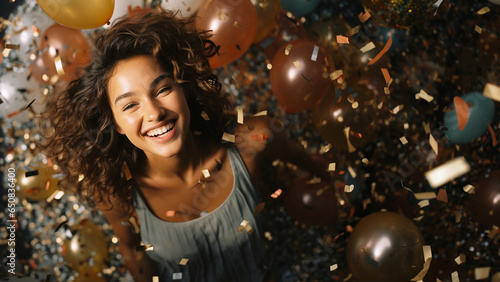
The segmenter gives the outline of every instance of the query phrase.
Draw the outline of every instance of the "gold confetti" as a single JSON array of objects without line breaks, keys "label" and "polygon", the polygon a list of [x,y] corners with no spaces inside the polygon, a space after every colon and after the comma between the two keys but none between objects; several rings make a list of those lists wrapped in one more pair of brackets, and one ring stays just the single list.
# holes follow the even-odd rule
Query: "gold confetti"
[{"label": "gold confetti", "polygon": [[348,152],[350,153],[356,151],[356,149],[351,143],[349,137],[350,127],[346,127],[345,129],[344,127],[344,132],[346,139],[348,148]]},{"label": "gold confetti", "polygon": [[426,134],[429,134],[431,132],[429,123],[425,122],[422,122],[422,124],[424,128]]},{"label": "gold confetti", "polygon": [[432,149],[436,155],[437,157],[438,153],[438,144],[436,140],[434,138],[432,134],[429,134],[429,143]]},{"label": "gold confetti", "polygon": [[500,86],[490,83],[487,83],[484,88],[483,93],[484,96],[496,101],[500,102]]},{"label": "gold confetti", "polygon": [[301,63],[297,60],[293,61],[293,63],[296,68],[300,68],[301,67]]},{"label": "gold confetti", "polygon": [[454,211],[455,218],[455,222],[458,223],[461,221],[462,215],[460,211]]},{"label": "gold confetti", "polygon": [[318,56],[319,51],[319,47],[316,45],[314,45],[312,54],[311,55],[311,61],[316,61]]},{"label": "gold confetti", "polygon": [[201,114],[202,118],[207,121],[211,120],[210,119],[208,115],[205,111],[202,111]]},{"label": "gold confetti", "polygon": [[186,265],[188,263],[189,259],[185,258],[182,258],[179,263],[179,265]]},{"label": "gold confetti", "polygon": [[208,169],[204,169],[203,168],[202,173],[205,178],[210,178],[210,173]]},{"label": "gold confetti", "polygon": [[125,177],[127,181],[131,179],[132,177],[130,170],[126,162],[124,162],[123,165],[122,170],[125,175]]},{"label": "gold confetti", "polygon": [[403,136],[399,138],[400,142],[404,145],[406,145],[408,142],[407,138],[404,136]]},{"label": "gold confetti", "polygon": [[430,267],[431,262],[432,258],[427,258],[424,263],[422,270],[413,278],[412,277],[411,281],[422,281],[422,280],[426,275]]},{"label": "gold confetti", "polygon": [[427,101],[428,102],[429,102],[433,101],[434,97],[431,96],[422,89],[421,89],[419,93],[415,94],[415,99],[423,99]]},{"label": "gold confetti", "polygon": [[476,25],[475,24],[474,31],[475,31],[480,34],[482,33],[482,28],[480,26]]},{"label": "gold confetti", "polygon": [[362,163],[366,164],[367,166],[369,164],[369,160],[366,158],[362,158]]},{"label": "gold confetti", "polygon": [[168,217],[173,217],[178,213],[174,210],[169,210],[167,211],[166,211],[165,215]]},{"label": "gold confetti", "polygon": [[233,143],[235,142],[235,135],[224,132],[222,138],[222,140]]},{"label": "gold confetti", "polygon": [[452,280],[452,282],[460,282],[459,277],[459,275],[457,271],[453,271],[455,272],[452,272],[451,276]]},{"label": "gold confetti", "polygon": [[236,21],[233,23],[234,27],[241,28],[243,28],[243,25],[237,21]]},{"label": "gold confetti", "polygon": [[152,278],[152,282],[159,282],[159,276],[153,276]]},{"label": "gold confetti", "polygon": [[65,74],[62,63],[60,56],[56,56],[55,58],[54,56],[54,61],[57,72],[59,76],[63,76]]},{"label": "gold confetti", "polygon": [[140,230],[139,225],[138,225],[136,220],[135,217],[131,216],[129,219],[129,221],[131,225],[134,230],[135,234],[141,233],[140,232]]},{"label": "gold confetti", "polygon": [[358,19],[363,23],[367,21],[371,16],[372,15],[368,12],[364,12],[366,13],[360,12],[362,13],[358,14]]},{"label": "gold confetti", "polygon": [[328,171],[335,171],[336,169],[336,163],[330,163],[328,167]]},{"label": "gold confetti", "polygon": [[330,271],[333,271],[337,269],[338,268],[338,264],[335,264],[330,266]]},{"label": "gold confetti", "polygon": [[491,267],[478,267],[474,269],[475,280],[480,280],[489,278],[490,274]]},{"label": "gold confetti", "polygon": [[[498,226],[494,225],[493,225],[491,230],[489,230],[489,232],[488,236],[491,240],[492,239],[498,234],[498,230],[499,230]],[[490,215],[494,215],[491,213],[494,211],[490,210]]]},{"label": "gold confetti", "polygon": [[49,203],[54,199],[58,200],[61,199],[64,194],[64,192],[62,191],[57,190],[55,191],[45,200]]},{"label": "gold confetti", "polygon": [[344,190],[344,192],[349,193],[351,193],[354,189],[354,184],[349,184],[351,185],[345,185]]},{"label": "gold confetti", "polygon": [[341,35],[337,35],[336,38],[336,42],[339,44],[349,44],[349,38]]},{"label": "gold confetti", "polygon": [[285,47],[284,52],[285,55],[289,55],[290,52],[293,47],[293,45],[291,44],[289,44]]},{"label": "gold confetti", "polygon": [[480,9],[477,13],[478,15],[482,15],[487,13],[491,11],[489,7],[484,7]]},{"label": "gold confetti", "polygon": [[455,263],[456,261],[457,265],[459,265],[465,262],[466,260],[466,256],[463,254],[461,254],[455,258]]},{"label": "gold confetti", "polygon": [[393,114],[396,114],[404,108],[404,105],[402,104],[397,106],[392,110],[389,111]]},{"label": "gold confetti", "polygon": [[432,199],[436,198],[436,193],[434,192],[423,192],[419,193],[414,193],[415,198],[418,200]]},{"label": "gold confetti", "polygon": [[272,195],[271,193],[271,198],[274,198],[275,199],[279,197],[282,193],[282,189],[277,189]]},{"label": "gold confetti", "polygon": [[243,220],[240,224],[237,230],[238,233],[242,233],[245,229],[249,222],[247,220]]},{"label": "gold confetti", "polygon": [[375,48],[376,47],[374,43],[372,42],[370,42],[360,49],[361,52],[365,53]]},{"label": "gold confetti", "polygon": [[265,110],[260,112],[259,112],[253,115],[254,116],[266,116],[267,115],[267,111]]},{"label": "gold confetti", "polygon": [[430,203],[429,200],[423,200],[419,202],[418,203],[419,207],[422,208],[428,206],[429,206]]},{"label": "gold confetti", "polygon": [[337,79],[341,77],[343,74],[343,70],[337,70],[333,72],[332,72],[329,76],[332,81]]},{"label": "gold confetti", "polygon": [[229,15],[227,12],[222,11],[222,12],[219,13],[219,20],[220,20],[222,21],[227,19]]},{"label": "gold confetti", "polygon": [[237,112],[237,123],[242,124],[243,124],[244,120],[243,109],[241,106],[237,106],[236,108]]},{"label": "gold confetti", "polygon": [[151,244],[147,244],[145,245],[141,244],[140,246],[136,247],[136,251],[138,252],[143,251],[150,251],[154,250],[153,246]]},{"label": "gold confetti", "polygon": [[320,183],[321,182],[321,178],[317,177],[313,177],[313,178],[307,181],[306,183],[307,185]]},{"label": "gold confetti", "polygon": [[475,187],[469,184],[465,186],[464,185],[463,189],[466,193],[471,194],[475,194]]},{"label": "gold confetti", "polygon": [[429,183],[431,187],[436,188],[456,178],[465,174],[470,171],[470,166],[463,156],[462,157],[458,157],[443,164],[429,171],[425,172],[425,176]]},{"label": "gold confetti", "polygon": [[349,165],[348,168],[348,170],[352,178],[356,178],[357,176],[357,174],[353,168]]}]

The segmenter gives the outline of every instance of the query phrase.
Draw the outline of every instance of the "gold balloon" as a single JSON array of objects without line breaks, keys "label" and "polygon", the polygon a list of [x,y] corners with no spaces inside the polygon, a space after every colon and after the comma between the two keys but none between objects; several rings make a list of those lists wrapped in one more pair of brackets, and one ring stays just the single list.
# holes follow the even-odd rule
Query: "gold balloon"
[{"label": "gold balloon", "polygon": [[268,37],[271,32],[279,28],[278,23],[280,18],[281,6],[279,0],[251,0],[252,3],[256,9],[258,18],[257,33],[255,37],[253,42],[257,43]]},{"label": "gold balloon", "polygon": [[[375,99],[371,97],[369,89],[361,85],[355,85],[355,87],[349,87],[341,91],[341,95],[337,95],[336,92],[341,90],[332,89],[325,97],[312,111],[313,117],[313,122],[315,127],[324,140],[330,143],[332,147],[341,150],[347,150],[350,148],[349,143],[356,149],[363,147],[372,140],[376,134],[377,122],[377,111]],[[348,135],[344,131],[349,127]]]},{"label": "gold balloon", "polygon": [[91,221],[87,219],[85,219],[71,229],[73,236],[65,240],[64,242],[62,254],[66,261],[68,266],[82,275],[94,275],[98,273],[103,269],[108,256],[108,243],[107,238],[100,228]]},{"label": "gold balloon", "polygon": [[365,217],[357,223],[349,238],[347,249],[347,264],[357,282],[366,282],[409,281],[417,275],[423,268],[424,263],[423,246],[425,245],[424,238],[418,227],[409,219],[395,212],[376,212]]},{"label": "gold balloon", "polygon": [[[54,193],[58,190],[58,180],[51,177],[56,172],[50,167],[33,167],[33,170],[21,170],[21,169],[16,172],[16,177],[18,189],[16,191],[16,196],[22,199],[26,199],[32,201],[41,201],[45,200]],[[28,176],[25,174],[28,173]]]},{"label": "gold balloon", "polygon": [[37,2],[44,12],[55,21],[65,26],[77,29],[91,29],[100,27],[107,23],[111,18],[113,13],[115,2],[114,0],[74,0],[68,1],[46,0],[37,0]]}]

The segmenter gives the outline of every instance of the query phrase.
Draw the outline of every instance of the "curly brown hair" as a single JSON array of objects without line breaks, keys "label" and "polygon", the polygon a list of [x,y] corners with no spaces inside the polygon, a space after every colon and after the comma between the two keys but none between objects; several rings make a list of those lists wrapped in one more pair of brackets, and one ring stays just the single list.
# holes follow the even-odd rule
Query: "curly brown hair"
[{"label": "curly brown hair", "polygon": [[[180,85],[187,94],[191,117],[190,130],[202,132],[197,138],[204,138],[216,141],[220,140],[228,120],[224,112],[230,108],[230,102],[227,96],[221,94],[221,85],[216,75],[211,72],[208,58],[217,54],[218,48],[210,39],[210,34],[206,31],[200,32],[188,27],[193,23],[193,19],[178,19],[174,13],[158,9],[141,9],[117,22],[108,30],[99,35],[96,40],[91,61],[76,80],[72,81],[65,90],[55,94],[49,103],[42,124],[44,139],[41,146],[47,156],[63,169],[66,174],[65,180],[59,181],[64,188],[76,188],[76,194],[92,206],[111,196],[118,198],[131,212],[133,204],[133,182],[127,180],[123,172],[124,163],[133,170],[144,157],[144,153],[133,145],[126,137],[117,132],[112,112],[108,101],[107,84],[118,61],[139,55],[153,56],[164,69],[172,74],[174,81]],[[202,110],[211,118],[207,121],[201,117]]]}]

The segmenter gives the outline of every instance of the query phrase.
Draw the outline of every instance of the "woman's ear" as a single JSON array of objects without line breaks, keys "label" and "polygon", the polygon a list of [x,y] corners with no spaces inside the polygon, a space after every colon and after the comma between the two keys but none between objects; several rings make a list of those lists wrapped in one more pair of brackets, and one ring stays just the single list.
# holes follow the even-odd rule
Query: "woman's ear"
[{"label": "woman's ear", "polygon": [[123,130],[117,125],[116,126],[116,131],[120,134],[124,135],[125,134]]}]

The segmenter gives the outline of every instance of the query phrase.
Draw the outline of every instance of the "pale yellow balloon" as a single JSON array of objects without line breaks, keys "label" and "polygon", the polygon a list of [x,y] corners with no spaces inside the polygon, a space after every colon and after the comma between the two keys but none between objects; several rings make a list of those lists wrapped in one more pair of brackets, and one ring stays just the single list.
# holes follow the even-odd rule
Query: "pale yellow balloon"
[{"label": "pale yellow balloon", "polygon": [[97,28],[107,23],[111,18],[113,13],[115,2],[114,0],[70,0],[72,1],[64,0],[37,0],[37,2],[44,12],[54,20],[60,24],[69,27],[77,29],[90,29]]}]

